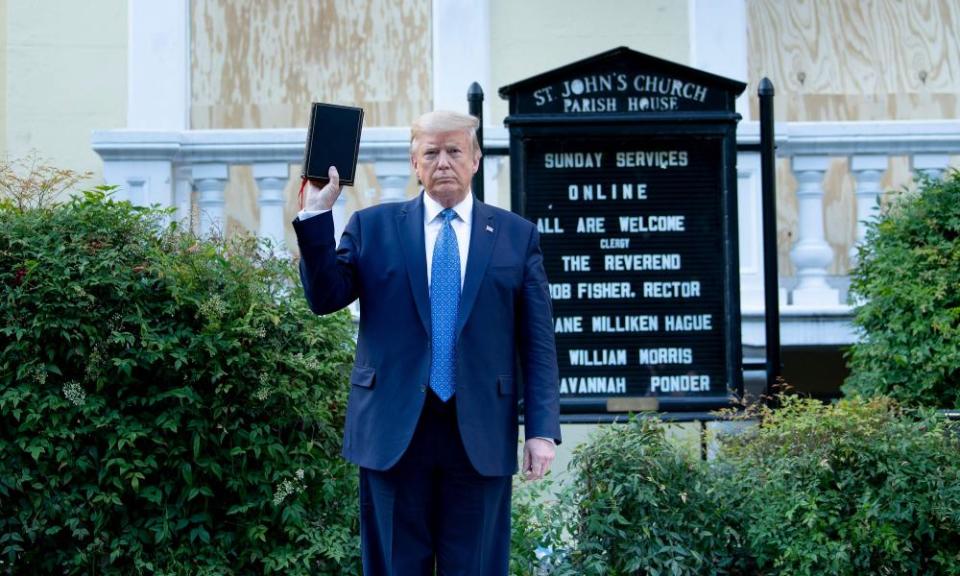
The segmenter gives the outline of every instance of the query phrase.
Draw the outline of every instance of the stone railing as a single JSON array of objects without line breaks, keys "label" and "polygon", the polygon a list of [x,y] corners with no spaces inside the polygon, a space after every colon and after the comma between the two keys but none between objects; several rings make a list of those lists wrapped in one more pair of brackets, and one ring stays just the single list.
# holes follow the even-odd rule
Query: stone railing
[{"label": "stone railing", "polygon": [[[836,159],[844,159],[855,182],[855,240],[863,239],[864,226],[882,191],[881,182],[892,157],[907,157],[912,170],[938,178],[950,165],[952,155],[960,155],[960,122],[927,122],[787,123],[776,125],[778,156],[789,159],[790,170],[796,182],[796,237],[788,257],[795,275],[781,278],[782,341],[787,345],[837,345],[850,343],[856,338],[849,324],[850,308],[844,301],[843,279],[829,273],[836,252],[825,236],[825,176]],[[103,158],[105,182],[120,186],[119,196],[140,204],[175,206],[178,220],[199,214],[198,230],[224,226],[225,191],[231,165],[250,165],[258,191],[259,222],[257,233],[281,241],[285,235],[284,195],[290,176],[290,164],[302,161],[305,131],[298,129],[271,130],[221,130],[172,132],[117,130],[94,132],[93,149]],[[745,344],[763,346],[762,245],[759,153],[742,150],[738,156],[741,286]],[[411,179],[407,128],[375,127],[363,129],[359,162],[372,165],[381,202],[405,200]],[[508,133],[504,128],[485,129],[485,146],[494,151],[485,158],[485,200],[501,207],[509,204],[508,184],[501,185],[500,172],[507,162]],[[743,122],[738,129],[738,144],[753,145],[760,141],[757,122]],[[335,222],[345,222],[345,203],[342,198],[335,208]],[[856,254],[851,247],[848,261],[852,262]]]}]

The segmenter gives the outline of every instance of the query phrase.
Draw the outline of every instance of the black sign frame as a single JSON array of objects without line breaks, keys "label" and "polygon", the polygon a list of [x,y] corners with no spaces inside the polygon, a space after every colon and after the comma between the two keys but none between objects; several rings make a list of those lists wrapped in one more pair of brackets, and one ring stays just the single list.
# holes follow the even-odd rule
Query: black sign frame
[{"label": "black sign frame", "polygon": [[[666,142],[700,138],[719,141],[720,157],[718,161],[720,191],[717,205],[721,230],[723,324],[719,337],[723,338],[723,374],[725,381],[720,394],[713,385],[710,392],[673,395],[616,397],[594,396],[561,399],[562,413],[583,415],[654,409],[675,412],[699,412],[736,405],[743,394],[743,371],[739,278],[736,126],[741,116],[732,109],[735,98],[745,88],[743,84],[654,58],[623,48],[614,50],[503,88],[500,95],[511,100],[511,114],[505,120],[510,132],[511,186],[511,205],[516,213],[526,217],[532,179],[529,174],[531,149],[542,143],[560,139],[578,141],[611,139]],[[530,111],[532,90],[570,74],[582,74],[596,64],[607,65],[619,58],[621,69],[648,70],[651,62],[657,74],[669,74],[674,77],[693,78],[721,94],[715,97],[713,109],[624,113],[558,113],[554,111],[539,113]],[[624,69],[623,61],[631,65]]]}]

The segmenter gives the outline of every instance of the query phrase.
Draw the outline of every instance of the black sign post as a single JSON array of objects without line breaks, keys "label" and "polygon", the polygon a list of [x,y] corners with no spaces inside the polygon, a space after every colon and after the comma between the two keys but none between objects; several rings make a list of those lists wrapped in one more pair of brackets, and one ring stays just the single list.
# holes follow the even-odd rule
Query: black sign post
[{"label": "black sign post", "polygon": [[502,97],[508,99],[513,210],[537,224],[551,291],[560,368],[561,405],[565,413],[599,413],[647,410],[700,411],[730,405],[732,394],[742,394],[736,187],[736,97],[746,85],[621,47],[499,89]]}]

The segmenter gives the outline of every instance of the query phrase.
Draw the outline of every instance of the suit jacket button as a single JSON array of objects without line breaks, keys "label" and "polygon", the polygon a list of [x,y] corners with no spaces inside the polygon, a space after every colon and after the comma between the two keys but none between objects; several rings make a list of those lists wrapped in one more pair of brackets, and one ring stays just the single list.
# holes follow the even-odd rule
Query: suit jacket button
[{"label": "suit jacket button", "polygon": [[426,387],[425,385],[421,385],[420,387],[420,391],[423,393],[427,392],[426,391]]}]

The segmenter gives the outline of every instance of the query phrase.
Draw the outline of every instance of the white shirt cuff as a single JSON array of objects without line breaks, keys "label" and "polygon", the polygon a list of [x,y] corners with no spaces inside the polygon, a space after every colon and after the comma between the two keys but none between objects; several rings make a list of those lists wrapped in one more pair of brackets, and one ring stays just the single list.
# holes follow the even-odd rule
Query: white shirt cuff
[{"label": "white shirt cuff", "polygon": [[544,437],[540,437],[538,436],[533,438],[544,440],[550,443],[555,446],[556,446],[556,441],[552,438]]},{"label": "white shirt cuff", "polygon": [[297,216],[298,220],[303,221],[313,217],[330,211],[331,210],[307,210],[305,209],[298,212]]}]

